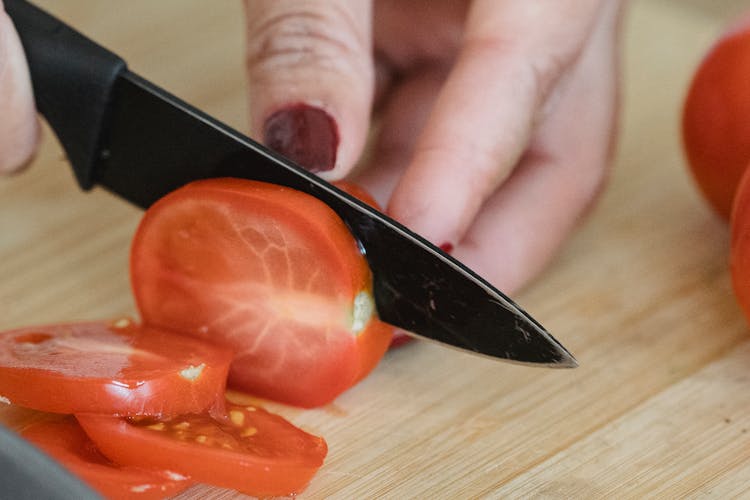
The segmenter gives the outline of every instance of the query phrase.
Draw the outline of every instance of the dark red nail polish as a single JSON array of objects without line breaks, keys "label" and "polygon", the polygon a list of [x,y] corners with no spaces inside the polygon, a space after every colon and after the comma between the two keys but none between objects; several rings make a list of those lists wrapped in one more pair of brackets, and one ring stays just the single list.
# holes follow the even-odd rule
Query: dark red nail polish
[{"label": "dark red nail polish", "polygon": [[446,253],[450,254],[452,251],[454,247],[453,246],[450,242],[446,242],[442,244],[438,247]]},{"label": "dark red nail polish", "polygon": [[269,116],[264,125],[264,143],[270,148],[288,158],[311,172],[322,172],[334,169],[339,141],[339,137],[337,124],[329,114],[321,109],[307,104],[299,103],[282,109]]}]

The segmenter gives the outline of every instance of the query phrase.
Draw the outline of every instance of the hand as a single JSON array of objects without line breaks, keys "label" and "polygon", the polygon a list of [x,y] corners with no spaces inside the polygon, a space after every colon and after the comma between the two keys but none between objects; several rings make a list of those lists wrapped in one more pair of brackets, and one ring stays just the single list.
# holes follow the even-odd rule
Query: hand
[{"label": "hand", "polygon": [[32,89],[22,48],[13,24],[3,9],[2,0],[0,0],[0,173],[8,173],[18,170],[26,164],[32,156],[37,146],[39,135],[39,127],[34,105]]},{"label": "hand", "polygon": [[[248,23],[248,60],[251,133],[273,148],[329,180],[352,176],[372,191],[390,215],[442,247],[506,292],[513,292],[541,270],[594,199],[606,178],[617,108],[617,72],[620,1],[613,0],[246,0]],[[371,114],[375,117],[370,155],[361,159],[370,130]]]}]

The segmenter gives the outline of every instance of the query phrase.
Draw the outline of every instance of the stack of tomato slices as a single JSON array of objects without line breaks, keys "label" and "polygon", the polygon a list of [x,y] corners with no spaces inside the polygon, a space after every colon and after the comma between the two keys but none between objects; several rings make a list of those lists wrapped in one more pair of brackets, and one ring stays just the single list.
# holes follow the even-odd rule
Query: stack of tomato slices
[{"label": "stack of tomato slices", "polygon": [[226,383],[240,391],[300,407],[324,405],[367,375],[383,356],[395,329],[379,321],[374,309],[371,274],[360,248],[345,225],[329,207],[309,195],[281,186],[234,179],[213,179],[192,183],[166,196],[147,211],[135,236],[131,254],[131,280],[142,323],[126,320],[24,328],[0,334],[0,401],[59,415],[27,426],[21,433],[56,458],[95,489],[108,497],[158,498],[175,494],[195,482],[205,482],[260,497],[300,493],[321,465],[328,450],[325,441],[256,406],[233,404],[225,399]]},{"label": "stack of tomato slices", "polygon": [[41,419],[22,430],[21,434],[54,457],[96,490],[109,498],[158,498],[174,495],[197,481],[260,496],[287,495],[301,491],[322,464],[327,451],[325,440],[302,431],[280,417],[255,406],[239,406],[226,401],[223,394],[232,353],[208,343],[124,320],[111,323],[85,323],[21,329],[0,334],[0,393],[6,402],[42,411],[76,416]]}]

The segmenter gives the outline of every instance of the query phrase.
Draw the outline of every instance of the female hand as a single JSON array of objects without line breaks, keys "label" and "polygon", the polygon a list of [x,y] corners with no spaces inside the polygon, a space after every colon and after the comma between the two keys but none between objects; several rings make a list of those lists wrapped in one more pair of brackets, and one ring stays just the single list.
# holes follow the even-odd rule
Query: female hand
[{"label": "female hand", "polygon": [[[246,0],[251,133],[273,148],[331,181],[352,175],[373,193],[391,216],[442,247],[506,292],[513,292],[536,274],[555,252],[598,193],[606,176],[616,118],[619,0]],[[362,159],[373,117],[377,124],[370,155]]]},{"label": "female hand", "polygon": [[9,173],[17,170],[24,166],[32,156],[38,143],[39,128],[34,105],[32,89],[22,48],[13,24],[7,15],[0,0],[0,173]]}]

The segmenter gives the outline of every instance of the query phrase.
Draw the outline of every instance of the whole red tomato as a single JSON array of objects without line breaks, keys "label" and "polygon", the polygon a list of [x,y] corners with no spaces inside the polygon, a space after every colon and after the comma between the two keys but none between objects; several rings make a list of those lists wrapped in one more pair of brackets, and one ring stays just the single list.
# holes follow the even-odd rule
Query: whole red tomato
[{"label": "whole red tomato", "polygon": [[705,56],[695,74],[685,102],[682,120],[682,129],[684,146],[691,171],[706,199],[723,218],[729,219],[736,188],[750,158],[750,15],[746,15],[740,21],[724,32]]},{"label": "whole red tomato", "polygon": [[731,216],[731,248],[730,263],[732,282],[736,297],[747,318],[750,320],[750,170],[743,176],[738,186]]}]

